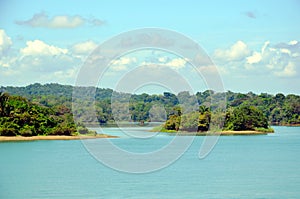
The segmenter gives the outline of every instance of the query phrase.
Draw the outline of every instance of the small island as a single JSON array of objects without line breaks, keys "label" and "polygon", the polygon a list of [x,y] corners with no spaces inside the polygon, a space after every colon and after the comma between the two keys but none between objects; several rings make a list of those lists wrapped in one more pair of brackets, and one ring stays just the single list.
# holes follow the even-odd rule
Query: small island
[{"label": "small island", "polygon": [[274,133],[274,129],[270,128],[269,126],[267,117],[257,108],[253,106],[242,106],[234,108],[228,108],[225,114],[217,110],[213,112],[207,107],[203,105],[199,107],[199,111],[194,111],[190,113],[186,114],[181,114],[181,110],[177,106],[177,112],[169,116],[168,120],[161,126],[153,128],[153,131],[157,131],[164,132],[172,134],[176,133],[176,135],[196,135],[200,136],[213,135],[262,135],[270,133]]}]

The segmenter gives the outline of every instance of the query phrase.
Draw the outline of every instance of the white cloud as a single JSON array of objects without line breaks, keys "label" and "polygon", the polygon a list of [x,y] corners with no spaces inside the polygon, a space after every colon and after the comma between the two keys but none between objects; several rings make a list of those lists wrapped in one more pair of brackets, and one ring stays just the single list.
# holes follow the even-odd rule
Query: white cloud
[{"label": "white cloud", "polygon": [[80,26],[84,24],[84,19],[82,17],[78,16],[56,16],[50,21],[49,22],[47,26],[51,28],[74,28]]},{"label": "white cloud", "polygon": [[[299,68],[296,67],[300,60],[300,43],[295,40],[288,43],[280,43],[271,45],[269,41],[264,42],[264,43],[258,52],[252,49],[248,49],[248,47],[243,44],[239,42],[232,46],[228,49],[223,50],[217,49],[213,55],[216,63],[227,71],[230,71],[230,74],[233,74],[241,76],[258,75],[264,75],[269,74],[278,77],[292,77],[296,76],[300,73]],[[241,53],[234,53],[240,49]],[[253,52],[249,55],[248,52]]]},{"label": "white cloud", "polygon": [[134,57],[122,57],[118,59],[113,61],[110,68],[111,69],[114,71],[122,71],[127,70],[129,65],[137,62],[137,59]]},{"label": "white cloud", "polygon": [[140,64],[143,65],[148,65],[146,66],[152,65],[153,67],[157,67],[164,66],[177,69],[184,68],[186,66],[187,60],[182,58],[172,58],[174,59],[164,56],[163,57],[159,57],[155,59],[152,60],[154,61],[145,61]]},{"label": "white cloud", "polygon": [[270,42],[271,41],[266,41],[263,46],[261,50],[261,51],[263,54],[268,46],[269,46]]},{"label": "white cloud", "polygon": [[21,49],[20,50],[21,55],[23,56],[27,56],[34,55],[32,56],[43,55],[50,56],[64,54],[68,53],[68,50],[51,45],[49,45],[40,40],[35,40],[33,41],[27,41],[26,43],[26,47]]},{"label": "white cloud", "polygon": [[181,68],[185,67],[186,63],[186,60],[185,60],[181,58],[175,58],[171,60],[168,62],[164,64],[167,66],[177,68]]},{"label": "white cloud", "polygon": [[84,41],[86,42],[82,42],[74,45],[72,48],[73,53],[78,54],[90,54],[97,46],[97,44],[95,42],[91,41]]},{"label": "white cloud", "polygon": [[20,49],[18,54],[15,63],[11,64],[18,68],[18,70],[23,71],[29,71],[44,74],[50,74],[50,73],[62,70],[67,70],[72,67],[81,65],[81,59],[70,53],[68,49],[48,44],[43,41],[39,40],[32,41],[27,41],[25,47]]},{"label": "white cloud", "polygon": [[[251,56],[247,57],[246,58],[247,62],[245,63],[252,65],[250,64],[255,64],[261,62],[263,58],[263,54],[264,56],[267,49],[268,51],[268,47],[270,43],[269,41],[266,41],[262,47],[260,52],[254,51]],[[245,67],[249,69],[253,67],[248,65]]]},{"label": "white cloud", "polygon": [[294,41],[292,42],[287,43],[289,44],[281,43],[274,46],[270,46],[268,41],[265,43],[260,53],[261,58],[260,62],[247,63],[251,64],[253,64],[247,67],[253,66],[252,67],[252,69],[256,69],[259,67],[260,70],[266,69],[273,74],[279,77],[292,77],[296,75],[297,75],[296,67],[296,63],[298,63],[297,59],[299,59],[300,46],[297,46],[298,42]]},{"label": "white cloud", "polygon": [[112,65],[127,65],[135,62],[138,60],[134,57],[120,57],[122,58],[113,61]]},{"label": "white cloud", "polygon": [[216,49],[213,55],[215,59],[227,61],[238,61],[244,58],[250,54],[250,51],[245,43],[241,41],[237,41],[236,43],[232,45],[229,49]]},{"label": "white cloud", "polygon": [[247,63],[249,64],[252,64],[260,62],[262,60],[262,56],[261,53],[255,52],[254,51],[253,55],[250,56],[245,59],[247,59]]},{"label": "white cloud", "polygon": [[291,45],[295,45],[298,44],[298,41],[294,40],[291,41],[287,44]]},{"label": "white cloud", "polygon": [[1,56],[11,47],[12,43],[12,41],[10,37],[8,36],[7,35],[3,29],[0,29],[0,56]]},{"label": "white cloud", "polygon": [[91,24],[95,26],[100,26],[104,24],[104,21],[103,21],[99,19],[91,19],[91,20],[83,18],[82,16],[76,15],[75,16],[61,15],[54,16],[51,18],[43,12],[35,14],[34,15],[31,19],[23,21],[16,21],[16,24],[21,25],[32,27],[37,27],[52,28],[56,29],[57,28],[75,28],[83,25],[87,23]]},{"label": "white cloud", "polygon": [[285,48],[281,48],[280,51],[281,53],[285,53],[291,55],[291,51]]},{"label": "white cloud", "polygon": [[296,72],[296,68],[294,63],[290,62],[289,61],[287,65],[286,65],[282,71],[278,71],[273,73],[277,76],[284,77],[291,77],[296,75],[297,74]]}]

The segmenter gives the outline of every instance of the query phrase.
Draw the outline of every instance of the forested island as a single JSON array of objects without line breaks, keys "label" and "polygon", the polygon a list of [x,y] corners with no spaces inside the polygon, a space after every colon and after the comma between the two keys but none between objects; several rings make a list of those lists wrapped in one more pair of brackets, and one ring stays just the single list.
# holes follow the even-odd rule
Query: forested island
[{"label": "forested island", "polygon": [[[122,121],[128,121],[128,115],[125,115],[126,111],[122,111],[129,99],[129,106],[130,120],[134,122],[162,122],[166,121],[163,128],[167,130],[195,130],[195,124],[197,127],[196,131],[202,132],[207,130],[210,122],[212,118],[217,117],[225,118],[224,123],[223,130],[264,130],[269,128],[269,125],[289,125],[293,126],[300,125],[300,96],[293,94],[284,95],[280,93],[273,95],[265,93],[257,94],[250,92],[245,94],[228,91],[225,93],[219,93],[209,90],[192,94],[186,91],[175,94],[168,92],[161,94],[137,94],[119,93],[109,89],[90,87],[81,87],[76,89],[82,92],[82,98],[76,100],[72,99],[72,94],[75,87],[68,85],[62,85],[53,83],[44,85],[37,83],[22,87],[0,87],[1,96],[0,101],[0,135],[21,135],[25,136],[46,135],[75,135],[79,133],[88,133],[86,126],[93,125],[97,123],[102,124],[114,123],[115,120]],[[196,103],[200,105],[198,110],[184,114],[179,99],[188,101],[192,98],[196,99]],[[226,98],[226,112],[218,115],[218,108],[215,102],[225,94]],[[118,101],[112,105],[119,110],[117,117],[113,113],[111,102],[112,95],[117,96]],[[85,98],[85,93],[90,92],[92,89],[96,92],[93,101],[93,106],[90,106],[91,99]],[[156,116],[152,118],[150,113],[153,109],[153,105],[161,105],[165,111],[163,112],[159,109],[155,112]],[[79,103],[83,109],[72,110],[72,103]],[[72,114],[75,114],[80,120],[75,122]],[[89,114],[91,112],[96,112],[96,119]]]}]

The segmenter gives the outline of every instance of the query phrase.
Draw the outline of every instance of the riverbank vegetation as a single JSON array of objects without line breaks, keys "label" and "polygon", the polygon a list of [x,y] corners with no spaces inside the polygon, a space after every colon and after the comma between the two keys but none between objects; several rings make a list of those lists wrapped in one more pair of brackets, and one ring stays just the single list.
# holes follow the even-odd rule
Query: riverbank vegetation
[{"label": "riverbank vegetation", "polygon": [[26,136],[49,135],[72,136],[82,134],[88,134],[92,133],[84,126],[79,124],[75,124],[71,112],[69,108],[63,105],[57,105],[50,108],[42,105],[38,103],[28,101],[26,98],[19,96],[12,96],[7,93],[0,93],[0,136]]},{"label": "riverbank vegetation", "polygon": [[[31,135],[36,135],[41,133],[52,134],[69,134],[76,133],[75,123],[72,119],[72,114],[77,118],[76,123],[83,124],[87,126],[98,124],[113,124],[115,120],[121,122],[121,121],[146,122],[166,122],[164,129],[167,131],[176,131],[180,128],[189,131],[205,131],[209,126],[208,124],[223,118],[224,130],[231,130],[252,129],[263,131],[270,125],[300,125],[300,96],[293,94],[284,95],[280,93],[273,95],[265,93],[257,94],[250,92],[245,94],[228,91],[225,93],[219,93],[209,90],[192,94],[186,91],[175,94],[169,92],[165,92],[161,94],[132,94],[115,92],[111,89],[98,88],[92,87],[75,87],[66,85],[54,84],[48,84],[42,85],[37,83],[24,87],[0,87],[0,92],[10,94],[9,107],[16,110],[10,110],[11,116],[1,116],[1,127],[6,132],[10,132],[10,134],[16,134],[16,132],[11,132],[10,127],[18,129],[18,133]],[[227,107],[225,111],[218,111],[220,101],[223,107]],[[73,92],[76,88],[76,98],[72,97]],[[7,122],[15,123],[10,125],[2,125]],[[182,102],[187,102],[188,106],[182,104]],[[87,131],[83,126],[82,132]],[[23,109],[23,106],[28,108]],[[90,93],[94,94],[92,97]]]}]

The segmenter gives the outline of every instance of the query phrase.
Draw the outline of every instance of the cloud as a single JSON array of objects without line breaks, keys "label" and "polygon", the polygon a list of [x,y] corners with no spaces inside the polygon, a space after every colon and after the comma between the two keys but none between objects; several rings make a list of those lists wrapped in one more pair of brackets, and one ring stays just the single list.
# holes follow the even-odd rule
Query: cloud
[{"label": "cloud", "polygon": [[260,48],[260,50],[249,49],[247,45],[242,42],[238,42],[227,49],[217,49],[212,56],[215,63],[226,71],[230,71],[230,74],[234,74],[240,76],[245,76],[254,75],[252,76],[262,75],[266,76],[266,75],[278,77],[295,77],[300,74],[300,68],[296,66],[298,66],[300,62],[300,44],[297,40],[292,40],[291,42],[285,43],[272,44],[268,41],[264,42]]},{"label": "cloud", "polygon": [[278,71],[274,72],[275,75],[281,77],[292,77],[296,75],[297,74],[296,70],[295,63],[291,62],[287,62],[289,63],[284,67],[282,71]]},{"label": "cloud", "polygon": [[34,14],[32,18],[28,20],[22,21],[17,21],[15,22],[16,24],[25,26],[34,27],[53,28],[53,29],[64,28],[74,28],[82,26],[85,24],[89,23],[96,26],[99,26],[104,24],[104,22],[99,19],[95,19],[89,20],[82,17],[78,15],[73,16],[63,15],[58,15],[54,16],[50,19],[49,16],[43,12],[35,14]]},{"label": "cloud", "polygon": [[22,56],[26,56],[35,55],[33,56],[41,55],[52,56],[57,55],[64,54],[68,53],[68,50],[66,49],[61,48],[53,46],[54,45],[49,45],[40,40],[36,40],[32,41],[27,41],[26,43],[26,47],[19,50]]},{"label": "cloud", "polygon": [[10,37],[8,36],[7,35],[3,29],[0,29],[0,56],[3,56],[12,45],[12,41]]},{"label": "cloud", "polygon": [[94,19],[96,18],[89,20],[90,24],[94,25],[95,26],[101,26],[105,24],[105,21],[98,19]]},{"label": "cloud", "polygon": [[164,64],[167,66],[177,68],[181,68],[185,67],[186,63],[187,63],[186,60],[185,60],[181,58],[175,58],[171,60],[168,62]]},{"label": "cloud", "polygon": [[297,45],[298,43],[298,41],[294,40],[291,41],[287,44],[292,45]]},{"label": "cloud", "polygon": [[97,46],[98,45],[94,42],[89,40],[90,41],[86,41],[84,42],[78,43],[72,46],[72,52],[76,54],[90,54]]},{"label": "cloud", "polygon": [[255,51],[252,55],[246,58],[248,64],[252,64],[260,62],[262,60],[262,56],[261,53],[256,52]]},{"label": "cloud", "polygon": [[256,16],[254,12],[249,11],[244,13],[247,17],[254,19],[256,18]]},{"label": "cloud", "polygon": [[161,56],[163,57],[156,57],[156,59],[152,58],[152,60],[150,61],[145,61],[141,63],[141,65],[145,65],[149,66],[150,65],[154,67],[159,67],[164,66],[169,67],[174,69],[178,69],[183,68],[186,66],[187,62],[188,61],[182,58],[172,58],[165,56]]},{"label": "cloud", "polygon": [[122,57],[122,58],[115,60],[114,60],[112,64],[115,65],[127,65],[131,63],[135,62],[138,60],[134,57]]},{"label": "cloud", "polygon": [[122,57],[118,59],[113,61],[111,65],[110,69],[114,71],[123,71],[128,69],[128,66],[132,64],[137,62],[137,59],[134,57]]},{"label": "cloud", "polygon": [[16,70],[29,72],[33,72],[44,73],[49,75],[49,73],[61,70],[67,70],[75,65],[79,65],[80,61],[77,57],[70,53],[68,49],[48,44],[43,41],[39,40],[35,40],[31,41],[27,41],[25,47],[20,49],[18,53],[14,62],[10,62],[11,67],[15,68]]},{"label": "cloud", "polygon": [[299,61],[300,57],[300,46],[297,41],[293,41],[288,43],[282,43],[271,46],[269,42],[265,42],[260,52],[254,52],[251,57],[247,57],[247,63],[254,69],[260,67],[261,69],[264,67],[277,76],[282,77],[291,77],[297,75],[296,65]]},{"label": "cloud", "polygon": [[[53,45],[41,40],[34,40],[25,42],[25,46],[22,48],[16,48],[10,38],[5,32],[4,30],[0,30],[0,45],[1,49],[0,64],[0,85],[22,85],[34,82],[48,83],[51,82],[58,82],[66,84],[74,83],[78,70],[83,63],[81,59],[78,58],[76,53],[73,52],[73,46],[67,48]],[[88,51],[91,46],[93,46],[91,42],[83,42],[76,47],[81,47],[81,52]],[[7,51],[4,56],[3,52],[4,52]]]},{"label": "cloud", "polygon": [[214,59],[226,61],[238,61],[244,58],[250,54],[250,51],[245,43],[241,41],[237,41],[236,43],[232,45],[229,49],[216,49],[213,55]]}]

